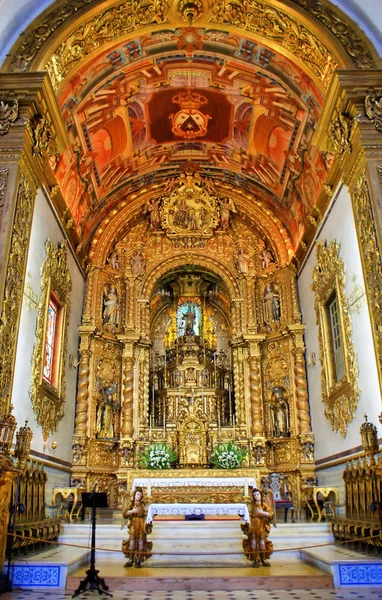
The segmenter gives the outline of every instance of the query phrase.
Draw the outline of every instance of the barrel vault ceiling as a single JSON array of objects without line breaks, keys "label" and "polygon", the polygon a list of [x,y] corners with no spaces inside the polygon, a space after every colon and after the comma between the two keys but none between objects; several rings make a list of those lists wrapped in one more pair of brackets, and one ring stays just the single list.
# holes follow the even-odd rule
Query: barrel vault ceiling
[{"label": "barrel vault ceiling", "polygon": [[220,0],[149,0],[123,2],[79,0],[75,2],[56,2],[32,24],[9,57],[6,66],[9,71],[49,70],[67,132],[67,146],[65,151],[52,157],[50,166],[55,175],[74,238],[83,250],[89,248],[94,234],[108,215],[143,189],[160,196],[182,172],[197,173],[212,191],[236,198],[238,217],[246,221],[272,218],[288,238],[289,258],[297,251],[307,229],[320,216],[317,207],[335,157],[333,149],[320,149],[315,142],[320,125],[320,116],[335,69],[375,67],[375,57],[359,31],[329,4],[299,0],[283,2]]}]

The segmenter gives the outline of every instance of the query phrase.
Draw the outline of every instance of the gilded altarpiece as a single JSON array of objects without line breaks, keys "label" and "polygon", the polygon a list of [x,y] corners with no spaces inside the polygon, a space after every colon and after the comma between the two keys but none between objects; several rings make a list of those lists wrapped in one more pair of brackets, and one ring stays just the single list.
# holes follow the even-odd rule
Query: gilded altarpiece
[{"label": "gilded altarpiece", "polygon": [[73,441],[73,484],[91,488],[96,482],[109,493],[111,506],[120,506],[131,470],[144,468],[139,455],[154,442],[167,442],[178,456],[170,477],[214,476],[211,460],[212,451],[222,442],[233,441],[247,451],[240,475],[256,476],[258,483],[271,472],[282,473],[296,502],[300,503],[304,483],[314,477],[314,439],[311,431],[305,368],[303,333],[298,303],[295,268],[287,261],[288,252],[282,237],[266,218],[263,227],[246,224],[241,215],[241,193],[229,196],[198,175],[186,172],[169,184],[163,192],[143,190],[135,201],[135,212],[124,208],[100,228],[93,241],[82,325],[75,437]]}]

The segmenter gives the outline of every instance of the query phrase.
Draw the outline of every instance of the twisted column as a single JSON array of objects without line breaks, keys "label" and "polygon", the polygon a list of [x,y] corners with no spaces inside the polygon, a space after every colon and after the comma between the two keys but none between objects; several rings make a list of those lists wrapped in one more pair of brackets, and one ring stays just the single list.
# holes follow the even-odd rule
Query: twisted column
[{"label": "twisted column", "polygon": [[80,351],[80,360],[78,382],[78,386],[75,421],[75,428],[74,435],[79,437],[86,436],[87,431],[88,413],[89,386],[90,364],[90,359],[91,351],[87,348]]},{"label": "twisted column", "polygon": [[311,432],[311,428],[310,419],[307,387],[304,352],[301,347],[293,349],[294,359],[294,366],[297,412],[299,433],[306,433]]},{"label": "twisted column", "polygon": [[259,356],[252,356],[250,359],[250,375],[249,379],[250,387],[251,416],[252,426],[251,432],[253,437],[262,436],[263,434],[262,405],[261,385],[260,368],[260,360]]},{"label": "twisted column", "polygon": [[132,437],[133,433],[133,371],[134,361],[131,355],[127,353],[127,349],[125,349],[123,359],[123,399],[122,414],[121,433],[123,437]]}]

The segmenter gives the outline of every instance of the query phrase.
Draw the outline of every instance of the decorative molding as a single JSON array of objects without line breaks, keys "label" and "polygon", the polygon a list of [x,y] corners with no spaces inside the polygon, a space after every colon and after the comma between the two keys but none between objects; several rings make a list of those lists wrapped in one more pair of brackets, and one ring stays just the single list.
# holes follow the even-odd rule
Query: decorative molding
[{"label": "decorative molding", "polygon": [[22,176],[18,187],[16,211],[14,221],[8,262],[5,279],[5,285],[0,322],[0,413],[8,412],[12,387],[17,337],[17,330],[22,301],[24,272],[28,253],[28,247],[34,204],[34,194],[31,186],[26,178]]},{"label": "decorative molding", "polygon": [[381,254],[378,245],[376,228],[365,171],[363,172],[357,181],[352,193],[353,208],[363,266],[364,275],[373,335],[379,369],[380,384],[382,387],[382,313],[381,309],[382,303],[382,284],[380,268],[380,264]]},{"label": "decorative molding", "polygon": [[9,172],[9,169],[5,168],[0,168],[0,217],[1,215],[4,203],[5,193],[6,191]]},{"label": "decorative molding", "polygon": [[352,126],[352,120],[347,114],[341,114],[338,110],[330,125],[329,134],[330,141],[335,151],[341,155],[346,154],[351,154],[352,148],[350,141]]},{"label": "decorative molding", "polygon": [[[317,264],[313,272],[313,278],[312,289],[315,293],[315,304],[316,316],[319,332],[319,347],[321,367],[321,386],[322,400],[325,405],[325,416],[330,421],[333,431],[340,431],[342,437],[346,437],[348,425],[354,418],[357,408],[360,391],[358,385],[358,368],[355,349],[351,338],[352,328],[347,299],[345,293],[345,264],[339,255],[341,246],[333,239],[328,245],[322,241],[318,241],[316,245],[316,252]],[[335,371],[327,304],[333,294],[337,296],[340,334],[343,346],[344,375],[338,382],[335,377]]]},{"label": "decorative molding", "polygon": [[[45,244],[46,258],[42,266],[41,285],[41,294],[36,329],[36,341],[33,352],[32,365],[32,382],[30,393],[33,409],[37,423],[42,427],[44,440],[57,429],[59,423],[64,415],[64,406],[66,398],[66,370],[68,329],[70,314],[70,293],[72,285],[67,263],[67,248],[65,243],[61,243],[58,248],[48,239]],[[49,302],[52,290],[57,297],[62,308],[61,332],[58,359],[57,389],[43,379],[43,370],[45,347],[46,327]]]},{"label": "decorative molding", "polygon": [[7,95],[1,94],[0,97],[0,136],[7,134],[10,128],[10,125],[14,123],[18,117],[19,111],[18,101],[15,93],[10,91]]},{"label": "decorative molding", "polygon": [[378,131],[382,132],[382,89],[378,89],[380,90],[368,94],[365,99],[365,108],[367,117],[374,123],[375,127]]}]

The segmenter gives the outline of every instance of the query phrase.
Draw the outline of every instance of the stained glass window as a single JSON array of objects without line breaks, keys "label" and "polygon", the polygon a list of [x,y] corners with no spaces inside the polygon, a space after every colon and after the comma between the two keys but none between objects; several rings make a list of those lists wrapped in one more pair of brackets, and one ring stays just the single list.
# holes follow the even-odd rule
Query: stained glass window
[{"label": "stained glass window", "polygon": [[56,336],[58,309],[58,305],[51,296],[49,302],[47,320],[44,361],[43,372],[43,379],[53,385],[54,361],[54,356]]}]

